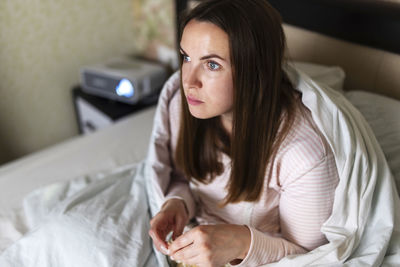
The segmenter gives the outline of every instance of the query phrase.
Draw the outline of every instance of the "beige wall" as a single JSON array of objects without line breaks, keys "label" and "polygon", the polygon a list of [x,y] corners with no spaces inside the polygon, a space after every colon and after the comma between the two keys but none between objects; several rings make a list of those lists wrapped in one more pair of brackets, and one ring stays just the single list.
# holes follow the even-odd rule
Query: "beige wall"
[{"label": "beige wall", "polygon": [[[0,164],[5,162],[64,140],[78,134],[77,126],[71,94],[71,87],[79,82],[79,68],[83,65],[99,62],[111,56],[136,52],[146,46],[146,38],[153,33],[147,31],[139,33],[143,29],[135,19],[134,5],[136,10],[144,0],[34,0],[27,1],[14,0],[10,1],[0,1]],[[136,42],[140,38],[140,43]]]}]

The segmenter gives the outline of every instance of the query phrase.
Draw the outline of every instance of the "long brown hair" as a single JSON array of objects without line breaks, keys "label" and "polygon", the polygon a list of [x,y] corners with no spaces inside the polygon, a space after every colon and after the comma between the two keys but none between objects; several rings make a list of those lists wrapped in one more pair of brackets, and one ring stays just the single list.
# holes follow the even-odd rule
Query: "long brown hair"
[{"label": "long brown hair", "polygon": [[230,55],[233,72],[234,97],[232,132],[231,136],[225,131],[219,117],[207,119],[197,119],[191,115],[185,100],[181,77],[181,88],[182,102],[181,123],[175,158],[177,166],[184,172],[188,179],[205,183],[209,182],[224,171],[220,156],[222,151],[231,157],[231,171],[227,189],[228,193],[223,204],[258,200],[263,188],[267,165],[287,134],[293,122],[295,107],[295,92],[282,69],[284,57],[285,41],[281,18],[278,12],[268,4],[267,0],[205,0],[182,17],[180,25],[179,40],[181,40],[184,27],[192,20],[210,22],[224,30],[229,35]]}]

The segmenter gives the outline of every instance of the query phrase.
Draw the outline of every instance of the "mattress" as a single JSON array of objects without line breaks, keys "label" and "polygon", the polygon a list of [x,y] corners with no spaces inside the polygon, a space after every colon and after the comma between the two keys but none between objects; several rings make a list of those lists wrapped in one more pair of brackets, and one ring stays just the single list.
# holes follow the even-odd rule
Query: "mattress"
[{"label": "mattress", "polygon": [[117,167],[141,161],[145,158],[152,127],[155,108],[154,106],[126,117],[109,127],[97,132],[88,135],[78,136],[51,147],[24,157],[20,159],[4,165],[0,169],[0,210],[4,211],[16,207],[20,206],[23,197],[33,190],[51,183],[67,180],[76,177],[80,175],[113,169]]}]

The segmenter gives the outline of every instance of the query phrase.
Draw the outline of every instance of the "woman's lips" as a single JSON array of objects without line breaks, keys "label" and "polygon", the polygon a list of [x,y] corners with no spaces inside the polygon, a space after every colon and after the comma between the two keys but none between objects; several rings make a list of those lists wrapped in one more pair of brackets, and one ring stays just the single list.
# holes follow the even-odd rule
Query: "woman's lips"
[{"label": "woman's lips", "polygon": [[201,101],[194,98],[190,96],[187,96],[187,100],[190,105],[199,105],[203,103],[205,103]]}]

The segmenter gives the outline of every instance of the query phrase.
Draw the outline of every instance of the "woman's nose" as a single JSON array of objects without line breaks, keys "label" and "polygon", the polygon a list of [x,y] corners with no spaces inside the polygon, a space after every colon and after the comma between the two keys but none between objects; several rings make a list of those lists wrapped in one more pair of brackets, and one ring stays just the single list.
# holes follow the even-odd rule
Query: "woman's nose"
[{"label": "woman's nose", "polygon": [[202,83],[200,77],[199,69],[197,67],[187,66],[183,66],[182,71],[182,78],[183,86],[188,89],[191,88],[200,88],[202,87]]}]

